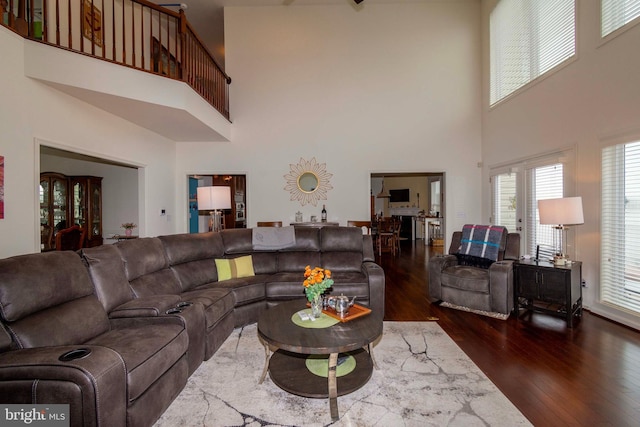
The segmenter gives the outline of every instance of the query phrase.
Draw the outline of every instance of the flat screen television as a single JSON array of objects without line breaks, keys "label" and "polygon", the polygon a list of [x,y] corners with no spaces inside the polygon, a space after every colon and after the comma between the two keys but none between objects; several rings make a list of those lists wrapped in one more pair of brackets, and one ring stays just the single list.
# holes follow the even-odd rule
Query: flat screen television
[{"label": "flat screen television", "polygon": [[390,202],[410,202],[410,190],[408,189],[392,189],[394,190],[389,190],[390,196]]}]

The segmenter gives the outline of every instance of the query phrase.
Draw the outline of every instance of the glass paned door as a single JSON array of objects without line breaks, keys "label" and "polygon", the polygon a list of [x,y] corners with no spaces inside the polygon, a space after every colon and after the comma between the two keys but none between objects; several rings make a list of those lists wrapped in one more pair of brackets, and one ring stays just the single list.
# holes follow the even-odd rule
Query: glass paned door
[{"label": "glass paned door", "polygon": [[552,259],[555,251],[554,236],[555,229],[553,225],[544,224],[540,224],[537,204],[538,200],[561,198],[564,196],[564,172],[562,163],[556,163],[552,164],[528,169],[527,174],[527,197],[528,203],[527,220],[527,247],[528,253],[533,254],[537,253],[539,248],[540,259]]},{"label": "glass paned door", "polygon": [[492,176],[493,192],[493,212],[492,216],[494,225],[503,225],[511,232],[521,231],[521,227],[517,226],[520,217],[518,214],[517,191],[517,173],[510,172]]},{"label": "glass paned door", "polygon": [[531,165],[522,164],[513,166],[504,172],[497,170],[495,174],[491,176],[492,194],[492,209],[491,224],[506,226],[509,232],[516,232],[521,234],[521,253],[535,257],[539,244],[540,248],[540,258],[550,258],[553,254],[553,225],[540,225],[537,204],[538,200],[563,197],[564,191],[564,173],[563,164],[553,160],[538,162]]}]

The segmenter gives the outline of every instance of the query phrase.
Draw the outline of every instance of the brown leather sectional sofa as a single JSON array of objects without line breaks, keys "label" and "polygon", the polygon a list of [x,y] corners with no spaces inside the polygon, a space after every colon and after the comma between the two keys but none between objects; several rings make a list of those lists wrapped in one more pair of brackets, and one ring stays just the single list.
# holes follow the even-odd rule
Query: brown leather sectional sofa
[{"label": "brown leather sectional sofa", "polygon": [[[302,285],[304,266],[309,265],[332,269],[335,282],[332,293],[358,297],[357,301],[372,308],[381,321],[384,311],[384,272],[375,262],[371,237],[354,227],[295,228],[295,245],[277,250],[253,250],[251,229],[225,230],[219,233],[181,234],[131,240],[73,252],[51,252],[18,256],[0,260],[0,402],[27,404],[69,403],[71,426],[148,426],[155,422],[184,387],[188,378],[202,362],[208,360],[236,327],[256,322],[261,311],[282,301],[296,299],[305,300]],[[251,255],[254,275],[219,281],[216,260],[234,258]]]}]

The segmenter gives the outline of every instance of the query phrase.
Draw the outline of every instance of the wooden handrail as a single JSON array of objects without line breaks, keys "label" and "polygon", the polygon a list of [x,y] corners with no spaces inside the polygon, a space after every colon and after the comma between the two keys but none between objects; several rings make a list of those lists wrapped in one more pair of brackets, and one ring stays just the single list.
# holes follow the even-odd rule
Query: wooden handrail
[{"label": "wooden handrail", "polygon": [[114,0],[42,0],[42,9],[36,11],[33,0],[0,0],[1,24],[28,38],[111,62],[185,82],[229,120],[229,86],[231,79],[223,70],[187,20],[183,11],[173,11],[146,0],[122,0],[118,3]]}]

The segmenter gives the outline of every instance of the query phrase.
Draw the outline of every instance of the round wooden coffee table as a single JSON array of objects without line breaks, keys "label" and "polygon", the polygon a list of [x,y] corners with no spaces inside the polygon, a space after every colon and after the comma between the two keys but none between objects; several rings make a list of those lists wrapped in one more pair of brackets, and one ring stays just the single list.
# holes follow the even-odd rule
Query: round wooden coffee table
[{"label": "round wooden coffee table", "polygon": [[[266,355],[265,366],[259,383],[262,383],[268,371],[272,381],[284,390],[300,396],[316,398],[329,398],[331,416],[333,421],[339,420],[337,401],[338,396],[350,393],[361,387],[370,379],[375,362],[373,358],[371,344],[382,335],[383,323],[381,314],[374,313],[325,328],[307,328],[296,325],[291,319],[294,314],[306,308],[304,299],[282,303],[263,312],[258,319],[258,334],[265,347]],[[327,378],[313,374],[307,369],[306,360],[309,355],[328,355],[328,373]],[[336,370],[339,353],[347,353],[355,358],[356,366],[353,371],[337,378]]]}]

